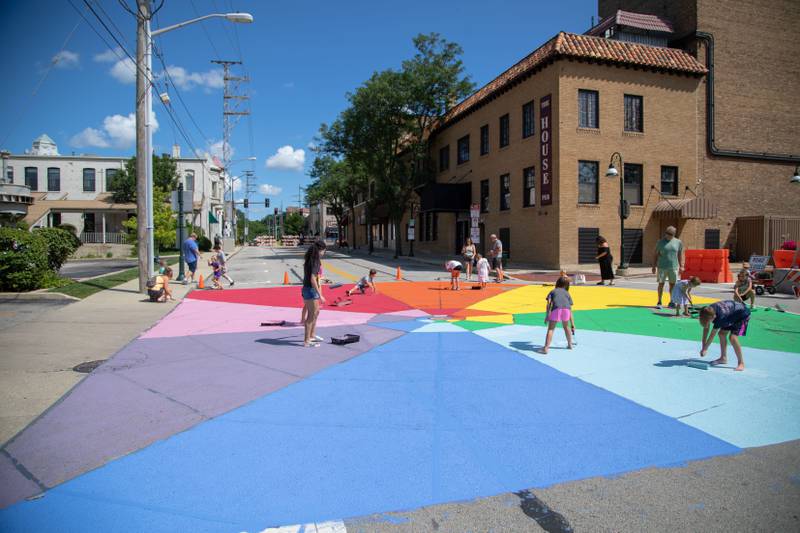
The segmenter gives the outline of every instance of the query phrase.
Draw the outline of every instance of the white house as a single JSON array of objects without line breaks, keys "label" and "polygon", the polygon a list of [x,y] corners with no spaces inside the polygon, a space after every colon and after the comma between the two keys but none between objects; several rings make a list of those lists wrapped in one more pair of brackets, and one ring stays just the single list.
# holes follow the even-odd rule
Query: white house
[{"label": "white house", "polygon": [[[29,187],[34,200],[24,220],[32,227],[48,227],[66,224],[74,225],[83,243],[124,243],[125,235],[122,223],[136,212],[136,204],[119,204],[113,202],[109,188],[112,178],[123,168],[128,156],[60,155],[54,141],[44,133],[33,141],[32,148],[24,154],[10,154],[6,162],[6,181]],[[222,232],[219,222],[223,208],[222,187],[219,168],[210,161],[202,158],[181,158],[179,146],[174,146],[172,155],[176,162],[179,178],[185,189],[193,191],[193,213],[187,221],[201,228],[209,238]]]}]

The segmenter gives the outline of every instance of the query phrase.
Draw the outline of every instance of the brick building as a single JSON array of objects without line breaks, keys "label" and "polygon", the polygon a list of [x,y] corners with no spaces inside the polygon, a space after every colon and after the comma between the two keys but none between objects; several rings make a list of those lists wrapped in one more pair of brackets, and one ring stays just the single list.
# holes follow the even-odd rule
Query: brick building
[{"label": "brick building", "polygon": [[[599,0],[601,22],[584,35],[560,33],[452,109],[443,124],[432,134],[430,154],[435,170],[432,180],[419,188],[414,213],[416,254],[457,254],[470,231],[469,205],[480,205],[480,249],[491,232],[499,235],[511,260],[553,268],[594,262],[594,237],[599,233],[607,238],[618,263],[620,252],[620,179],[605,176],[613,153],[622,154],[613,164],[624,174],[624,191],[630,214],[625,223],[625,261],[649,264],[653,247],[667,225],[676,225],[687,247],[736,247],[736,218],[751,215],[800,215],[800,189],[788,184],[800,154],[797,91],[787,90],[800,80],[800,57],[793,53],[792,29],[800,19],[800,6],[791,2],[716,2],[679,0],[674,2]],[[399,229],[382,217],[380,205],[373,211],[373,236],[376,247],[394,248],[394,239],[401,238],[406,253],[408,215]],[[707,91],[712,81],[714,101],[713,144],[707,140]],[[357,212],[353,225],[360,245],[365,243],[367,229],[363,212]]]}]

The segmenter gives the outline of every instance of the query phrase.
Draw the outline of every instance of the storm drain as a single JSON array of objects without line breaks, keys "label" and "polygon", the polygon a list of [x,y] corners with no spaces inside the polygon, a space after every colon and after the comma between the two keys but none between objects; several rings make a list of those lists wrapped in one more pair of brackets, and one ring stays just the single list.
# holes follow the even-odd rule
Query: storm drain
[{"label": "storm drain", "polygon": [[79,373],[90,373],[106,361],[107,360],[96,360],[82,363],[75,366],[72,370]]}]

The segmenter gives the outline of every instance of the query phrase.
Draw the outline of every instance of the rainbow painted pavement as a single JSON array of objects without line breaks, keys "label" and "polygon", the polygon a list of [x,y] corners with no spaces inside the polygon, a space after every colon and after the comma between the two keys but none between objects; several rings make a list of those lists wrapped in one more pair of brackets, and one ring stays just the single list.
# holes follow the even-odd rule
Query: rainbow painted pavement
[{"label": "rainbow painted pavement", "polygon": [[[747,370],[736,374],[731,366],[704,371],[686,366],[699,351],[697,320],[678,319],[651,309],[653,292],[601,287],[572,287],[578,345],[569,351],[560,330],[549,356],[536,353],[544,338],[544,299],[551,286],[494,285],[481,290],[448,291],[444,282],[379,283],[379,294],[353,295],[352,305],[323,307],[317,332],[326,338],[352,332],[361,336],[360,343],[303,348],[300,326],[261,326],[261,322],[300,320],[299,287],[192,292],[173,312],[102,365],[6,446],[0,464],[5,486],[0,521],[3,531],[261,531],[269,527],[344,518],[467,499],[596,476],[608,476],[648,467],[664,467],[800,438],[800,317],[761,309],[755,311],[744,344]],[[343,288],[324,289],[329,303],[344,296]],[[46,489],[42,498],[24,500]]]}]

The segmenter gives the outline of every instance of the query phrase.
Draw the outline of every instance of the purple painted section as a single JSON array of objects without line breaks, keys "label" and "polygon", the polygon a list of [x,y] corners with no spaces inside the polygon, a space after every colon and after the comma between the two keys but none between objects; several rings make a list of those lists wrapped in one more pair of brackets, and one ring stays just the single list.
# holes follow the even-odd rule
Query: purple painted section
[{"label": "purple painted section", "polygon": [[41,492],[38,486],[32,481],[19,472],[8,456],[0,453],[0,509],[4,508],[24,498],[36,495]]},{"label": "purple painted section", "polygon": [[[359,334],[362,342],[341,346],[324,344],[317,348],[302,348],[302,329],[283,329],[259,332],[201,335],[176,338],[141,338],[131,343],[84,380],[40,418],[13,439],[5,450],[46,486],[51,487],[100,466],[113,459],[140,449],[293,383],[323,369],[347,360],[403,334],[396,331],[361,324],[317,329],[319,334],[327,339],[347,333]],[[3,468],[3,501],[8,505],[31,495],[31,488],[22,482],[6,483]]]}]

